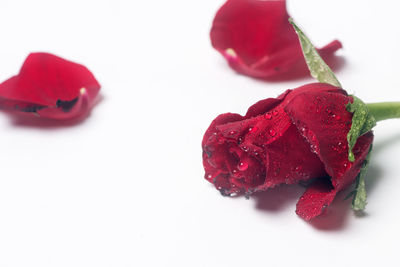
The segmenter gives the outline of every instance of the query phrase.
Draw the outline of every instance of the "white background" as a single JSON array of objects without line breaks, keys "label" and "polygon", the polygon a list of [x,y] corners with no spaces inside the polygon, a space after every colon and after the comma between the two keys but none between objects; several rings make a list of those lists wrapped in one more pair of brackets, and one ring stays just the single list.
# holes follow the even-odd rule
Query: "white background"
[{"label": "white background", "polygon": [[[243,198],[223,198],[203,177],[200,143],[204,132],[213,118],[224,112],[244,113],[250,105],[263,98],[276,96],[283,91],[313,81],[310,77],[297,81],[268,83],[235,74],[211,47],[208,35],[212,19],[223,0],[89,1],[30,1],[2,0],[0,4],[0,81],[17,73],[27,54],[33,51],[47,51],[86,65],[101,82],[103,100],[95,107],[90,117],[77,125],[34,124],[15,120],[0,112],[0,266],[228,266],[363,266],[368,265],[392,266],[398,261],[400,232],[400,120],[381,122],[376,128],[375,149],[367,178],[368,204],[365,217],[356,217],[341,193],[325,215],[310,225],[295,215],[295,203],[305,188],[283,186],[247,200]],[[347,62],[336,74],[346,89],[367,102],[400,100],[400,36],[397,1],[345,1],[293,0],[288,3],[289,12],[317,45],[321,46],[338,37],[345,47],[340,53]]]}]

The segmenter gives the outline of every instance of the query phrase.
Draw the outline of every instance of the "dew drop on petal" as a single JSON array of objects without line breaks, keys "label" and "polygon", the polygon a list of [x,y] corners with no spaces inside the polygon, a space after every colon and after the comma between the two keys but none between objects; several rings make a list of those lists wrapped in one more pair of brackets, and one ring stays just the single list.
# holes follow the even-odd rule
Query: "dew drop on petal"
[{"label": "dew drop on petal", "polygon": [[249,133],[253,133],[257,131],[258,129],[259,128],[255,126],[250,128],[249,129]]},{"label": "dew drop on petal", "polygon": [[278,115],[278,111],[274,110],[276,111],[273,111],[273,116],[277,116]]},{"label": "dew drop on petal", "polygon": [[273,117],[272,116],[271,113],[266,113],[265,116],[266,119],[269,120]]},{"label": "dew drop on petal", "polygon": [[273,129],[270,129],[269,131],[269,135],[272,137],[276,136],[277,132]]},{"label": "dew drop on petal", "polygon": [[243,146],[242,149],[243,151],[248,152],[249,151],[249,147],[245,146]]},{"label": "dew drop on petal", "polygon": [[242,163],[241,161],[238,165],[238,169],[241,171],[244,171],[248,169],[248,163],[242,161]]}]

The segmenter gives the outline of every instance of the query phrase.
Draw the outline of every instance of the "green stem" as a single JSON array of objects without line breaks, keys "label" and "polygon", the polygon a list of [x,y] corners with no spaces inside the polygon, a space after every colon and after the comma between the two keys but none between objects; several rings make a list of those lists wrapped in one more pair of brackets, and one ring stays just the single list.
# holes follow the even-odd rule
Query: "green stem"
[{"label": "green stem", "polygon": [[384,102],[380,103],[373,103],[367,104],[367,106],[372,115],[375,117],[376,121],[380,121],[388,119],[396,118],[400,118],[400,102]]}]

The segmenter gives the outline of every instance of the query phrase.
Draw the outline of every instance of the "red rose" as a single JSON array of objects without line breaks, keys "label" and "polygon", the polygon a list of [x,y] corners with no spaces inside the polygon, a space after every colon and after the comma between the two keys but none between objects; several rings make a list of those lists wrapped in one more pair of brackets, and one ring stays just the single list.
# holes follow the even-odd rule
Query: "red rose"
[{"label": "red rose", "polygon": [[32,53],[26,59],[18,75],[14,76],[0,84],[0,107],[21,112],[39,115],[42,117],[56,119],[67,119],[79,116],[87,112],[92,106],[100,89],[99,84],[93,75],[85,66],[71,62],[56,56],[45,53]]},{"label": "red rose", "polygon": [[280,184],[292,184],[317,178],[300,199],[298,203],[296,213],[305,219],[309,220],[321,214],[326,206],[330,204],[338,192],[354,182],[369,151],[374,136],[371,131],[359,137],[353,150],[356,158],[354,162],[348,161],[348,147],[347,136],[352,123],[352,113],[346,110],[346,105],[353,100],[344,90],[327,84],[316,83],[306,85],[296,89],[287,91],[276,99],[271,98],[260,101],[249,108],[245,116],[229,113],[218,116],[211,124],[205,134],[202,142],[203,154],[203,164],[206,172],[205,177],[211,183],[224,195],[247,194],[268,189]]},{"label": "red rose", "polygon": [[[298,38],[293,28],[288,21],[289,16],[286,10],[286,1],[268,0],[261,1],[249,0],[228,0],[220,9],[217,13],[214,19],[210,35],[213,47],[221,53],[227,60],[230,66],[236,71],[246,75],[261,78],[280,78],[304,75],[308,73]],[[342,47],[341,43],[336,40],[318,50],[323,59],[328,59],[337,50]]]}]

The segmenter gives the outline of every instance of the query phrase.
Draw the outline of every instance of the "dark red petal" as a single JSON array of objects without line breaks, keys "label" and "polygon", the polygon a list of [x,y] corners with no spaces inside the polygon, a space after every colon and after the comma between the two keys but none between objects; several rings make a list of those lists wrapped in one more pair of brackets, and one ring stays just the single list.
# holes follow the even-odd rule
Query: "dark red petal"
[{"label": "dark red petal", "polygon": [[[228,0],[220,9],[217,13],[214,19],[210,35],[213,47],[217,50],[225,57],[232,68],[241,73],[251,76],[261,78],[268,78],[298,74],[305,75],[308,73],[299,42],[296,33],[288,21],[289,17],[286,10],[286,1],[263,1],[241,0]],[[337,39],[318,51],[325,60],[341,47],[341,43]]]},{"label": "dark red petal", "polygon": [[329,206],[334,199],[338,190],[333,188],[329,181],[322,180],[318,180],[308,187],[306,191],[299,200],[296,206],[296,212],[299,216],[308,221],[322,214],[328,205]]},{"label": "dark red petal", "polygon": [[347,143],[347,135],[351,126],[352,114],[345,109],[350,100],[348,96],[332,92],[320,92],[311,90],[298,95],[285,107],[285,111],[289,114],[299,131],[309,143],[312,151],[318,155],[325,164],[328,173],[334,180],[342,176],[349,167]]},{"label": "dark red petal", "polygon": [[311,152],[309,148],[309,145],[299,133],[297,129],[294,125],[291,125],[282,136],[266,146],[267,160],[268,158],[267,169],[267,177],[264,184],[257,189],[264,190],[280,184],[294,184],[304,180],[309,180],[313,178],[323,177],[327,175],[323,165],[318,156]]},{"label": "dark red petal", "polygon": [[78,116],[84,113],[91,108],[100,89],[100,85],[92,74],[85,66],[71,62],[48,53],[32,53],[26,59],[21,69],[19,74],[0,84],[0,102],[3,108],[14,108],[18,111],[29,112],[38,114],[42,117],[57,119],[66,119]]},{"label": "dark red petal", "polygon": [[255,104],[249,107],[245,116],[245,118],[249,118],[264,114],[271,110],[281,103],[285,97],[293,90],[288,90],[276,98],[269,98],[262,100],[259,101]]},{"label": "dark red petal", "polygon": [[[373,139],[372,133],[369,133],[359,138],[354,151],[356,154],[356,162],[348,162],[348,151],[347,134],[351,126],[352,114],[344,108],[351,99],[340,91],[334,92],[320,92],[311,90],[295,96],[285,108],[298,130],[309,143],[312,151],[317,154],[324,164],[326,171],[331,178],[333,189],[327,193],[325,189],[321,191],[321,195],[326,195],[321,201],[313,194],[320,189],[320,186],[309,189],[311,193],[306,192],[304,197],[297,205],[299,215],[309,220],[321,213],[325,205],[329,205],[336,193],[353,182],[358,174],[360,170],[362,163],[366,157]],[[311,206],[315,209],[313,214],[306,214],[303,210],[311,210],[305,207]]]},{"label": "dark red petal", "polygon": [[241,115],[233,113],[226,113],[220,115],[212,121],[211,125],[208,128],[203,138],[202,145],[203,146],[204,146],[211,135],[215,134],[217,130],[216,129],[217,126],[222,125],[227,123],[241,120],[243,118]]},{"label": "dark red petal", "polygon": [[353,182],[357,176],[368,153],[373,140],[373,135],[371,131],[358,139],[354,149],[356,160],[346,171],[341,177],[331,178],[328,182],[328,180],[317,181],[307,189],[298,202],[296,206],[296,212],[298,215],[306,220],[310,220],[317,216],[321,215],[324,211],[326,207],[330,205],[338,192]]},{"label": "dark red petal", "polygon": [[[229,113],[218,116],[209,127],[203,139],[203,162],[206,173],[206,179],[213,183],[222,193],[233,192],[230,186],[235,185],[236,193],[240,189],[244,192],[266,189],[282,183],[292,184],[299,181],[326,175],[323,165],[317,156],[310,151],[309,145],[300,134],[280,105],[286,98],[290,98],[290,94],[296,92],[289,90],[276,99],[269,99],[263,100],[250,107],[245,117]],[[219,177],[217,186],[215,177]],[[321,90],[328,90],[323,85]]]}]

